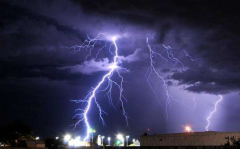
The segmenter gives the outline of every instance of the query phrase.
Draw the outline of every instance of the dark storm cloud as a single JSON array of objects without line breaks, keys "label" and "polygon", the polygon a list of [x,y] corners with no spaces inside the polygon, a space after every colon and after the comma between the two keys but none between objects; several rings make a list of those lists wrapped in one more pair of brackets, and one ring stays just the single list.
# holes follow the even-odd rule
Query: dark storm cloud
[{"label": "dark storm cloud", "polygon": [[[240,62],[239,58],[240,54],[239,49],[240,38],[239,37],[240,31],[238,27],[240,24],[239,20],[240,16],[238,11],[240,4],[236,1],[231,1],[231,3],[227,3],[223,1],[198,1],[190,0],[182,2],[178,1],[148,1],[146,6],[146,1],[131,1],[127,2],[119,1],[111,1],[102,5],[103,1],[90,1],[85,0],[81,1],[78,1],[83,8],[84,12],[90,13],[92,14],[99,13],[104,16],[108,16],[112,18],[117,17],[133,24],[142,25],[153,30],[157,31],[157,43],[166,43],[171,46],[179,47],[179,50],[183,50],[187,49],[193,57],[203,59],[198,62],[194,62],[183,60],[187,66],[191,67],[193,63],[199,63],[200,68],[194,67],[194,69],[200,71],[201,75],[187,71],[178,72],[173,74],[171,78],[177,80],[182,85],[187,85],[185,89],[195,92],[204,92],[216,94],[222,93],[226,93],[239,90],[239,78],[237,77],[240,72]],[[216,70],[216,73],[215,73],[210,70]],[[199,82],[198,85],[194,83]]]},{"label": "dark storm cloud", "polygon": [[[1,57],[2,61],[1,65],[3,65],[2,70],[2,74],[3,78],[8,75],[18,77],[45,77],[51,80],[60,80],[64,78],[67,80],[75,79],[82,74],[72,73],[64,69],[57,69],[61,67],[65,68],[80,65],[82,64],[85,57],[83,53],[79,54],[75,56],[71,55],[69,57],[70,50],[66,48],[59,48],[62,46],[70,46],[79,44],[84,41],[85,36],[88,34],[97,34],[106,28],[119,31],[122,27],[115,24],[111,27],[111,25],[107,19],[98,22],[99,18],[94,16],[90,16],[82,13],[80,7],[73,2],[69,1],[62,1],[58,2],[54,1],[50,2],[44,1],[45,2],[35,1],[27,2],[11,1],[2,2],[2,11],[9,11],[9,13],[2,13],[2,18],[1,22],[2,26],[1,33],[1,39],[6,44],[1,44],[2,53]],[[139,57],[130,57],[132,53],[130,53],[129,57],[122,56],[121,59],[128,62],[137,61],[133,59],[139,59]],[[141,55],[138,48],[134,53]],[[89,33],[86,30],[92,29]],[[11,64],[11,67],[7,66]],[[103,59],[99,61],[105,60]]]},{"label": "dark storm cloud", "polygon": [[[186,84],[188,86],[184,89],[195,92],[203,92],[217,94],[221,94],[228,93],[232,91],[239,91],[240,83],[239,85],[240,62],[239,58],[240,54],[239,50],[240,44],[240,38],[236,34],[236,33],[231,31],[231,29],[220,27],[216,29],[208,29],[198,32],[202,34],[198,39],[198,43],[194,42],[194,49],[202,59],[202,63],[200,68],[194,69],[199,71],[199,73],[194,73],[189,70],[187,71],[177,72],[172,75],[172,79],[178,80],[181,85]],[[194,38],[197,39],[198,35]]]},{"label": "dark storm cloud", "polygon": [[2,54],[1,56],[2,60],[14,62],[18,61],[18,64],[31,65],[57,65],[61,62],[56,61],[64,61],[64,59],[69,52],[63,49],[59,48],[61,45],[65,45],[71,43],[73,44],[80,41],[80,35],[77,31],[72,29],[65,26],[60,25],[54,20],[37,14],[16,6],[12,6],[3,3],[1,11],[11,11],[8,13],[2,13],[2,18],[1,22],[2,26],[1,33],[1,38],[4,44],[0,44]]},{"label": "dark storm cloud", "polygon": [[226,72],[226,70],[215,71],[213,70],[207,69],[209,70],[205,70],[198,72],[200,73],[195,73],[194,74],[192,70],[189,70],[181,72],[177,72],[172,75],[171,78],[179,81],[179,85],[187,85],[185,89],[186,89],[193,92],[199,93],[203,92],[207,93],[220,94],[228,93],[230,92],[239,90],[240,86],[239,81],[240,81],[240,77],[238,74],[230,72]]},{"label": "dark storm cloud", "polygon": [[[188,57],[182,59],[186,66],[192,67],[196,70],[201,69],[201,73],[208,74],[211,68],[227,74],[224,80],[230,83],[222,83],[218,80],[211,77],[208,78],[209,82],[213,81],[217,85],[216,89],[211,89],[212,85],[205,89],[207,85],[203,83],[201,77],[197,77],[192,81],[187,78],[179,77],[175,77],[181,74],[188,77],[188,71],[174,73],[171,78],[180,81],[180,85],[188,85],[185,89],[196,92],[223,93],[239,89],[237,84],[232,86],[230,82],[234,82],[237,74],[239,74],[240,62],[238,58],[240,56],[238,48],[240,39],[239,38],[240,30],[235,26],[238,26],[239,13],[237,8],[240,4],[235,1],[229,3],[213,1],[209,2],[205,1],[187,1],[183,3],[176,1],[164,2],[148,1],[147,6],[144,1],[135,2],[133,1],[126,2],[120,1],[88,1],[85,0],[81,1],[62,1],[58,2],[54,1],[48,2],[33,1],[29,2],[12,1],[4,3],[2,10],[12,10],[8,13],[2,13],[4,21],[1,22],[1,39],[6,43],[14,43],[1,45],[1,49],[12,49],[3,51],[2,60],[16,59],[24,65],[57,65],[57,67],[73,67],[78,65],[82,58],[79,59],[67,57],[69,50],[58,48],[62,45],[74,45],[83,41],[82,33],[96,34],[102,31],[106,31],[115,32],[124,34],[128,32],[137,38],[145,38],[147,31],[154,33],[156,47],[162,43],[169,45],[175,49],[177,55],[185,49],[190,55],[196,58],[201,58],[201,61],[193,62],[202,68],[198,68],[186,60]],[[217,78],[221,78],[220,73],[213,75]],[[145,30],[142,34],[138,29]],[[162,70],[163,73],[169,73],[168,71]],[[202,82],[196,85],[195,82]],[[194,73],[192,74],[198,76],[198,74]],[[50,74],[49,78],[53,79]]]},{"label": "dark storm cloud", "polygon": [[[144,116],[137,114],[138,133],[144,131],[146,126],[150,124],[158,130],[166,131],[164,117],[154,99],[154,95],[147,85],[143,76],[149,66],[148,50],[146,44],[146,37],[149,37],[149,42],[154,50],[167,57],[167,53],[162,44],[170,46],[173,53],[184,65],[191,69],[186,70],[179,64],[170,61],[166,62],[159,57],[154,63],[158,72],[166,76],[168,86],[183,86],[186,90],[196,93],[224,94],[240,90],[240,54],[239,50],[240,42],[240,22],[239,1],[233,1],[229,2],[223,1],[191,0],[182,1],[130,0],[126,1],[120,0],[76,0],[42,1],[34,0],[30,1],[8,0],[0,2],[0,47],[1,51],[0,60],[0,69],[1,99],[8,99],[13,102],[20,97],[18,102],[31,103],[37,101],[32,107],[37,107],[42,98],[50,102],[51,107],[46,103],[40,107],[45,108],[46,104],[50,110],[55,105],[55,100],[67,101],[84,97],[89,90],[96,83],[106,70],[105,66],[110,66],[112,56],[105,52],[100,53],[99,58],[94,60],[90,58],[85,62],[86,51],[85,50],[70,56],[71,49],[60,47],[67,46],[80,45],[87,36],[94,37],[101,32],[106,32],[111,35],[119,34],[122,38],[118,40],[120,58],[123,66],[128,69],[129,73],[123,74],[129,84],[125,86],[124,94],[135,102],[130,101],[129,111],[135,113],[141,112]],[[64,114],[62,110],[67,105],[59,103],[59,113],[49,114],[47,119]],[[159,89],[162,85],[154,76],[151,80],[154,84],[154,88]],[[142,117],[148,117],[148,115],[155,115],[153,119],[147,121],[141,126]],[[161,127],[154,125],[160,113]],[[82,74],[85,68],[89,69],[83,78]],[[73,111],[74,107],[68,106],[68,111]],[[0,108],[10,113],[12,109]],[[165,94],[158,90],[162,98]],[[69,119],[69,114],[62,119]],[[17,111],[16,105],[12,107]],[[107,104],[102,104],[104,109]],[[95,116],[93,120],[99,120]],[[143,104],[146,109],[142,110]],[[183,51],[188,52],[188,56]],[[122,118],[117,120],[122,122]],[[57,124],[52,121],[52,125]],[[138,108],[135,109],[136,103]],[[28,109],[22,105],[24,109]],[[46,115],[46,112],[41,114]]]},{"label": "dark storm cloud", "polygon": [[[8,77],[23,78],[47,78],[50,80],[58,80],[62,81],[66,80],[72,84],[77,84],[73,83],[77,78],[81,78],[82,74],[71,74],[67,71],[63,70],[61,71],[56,68],[77,63],[80,61],[68,56],[70,51],[68,49],[60,48],[63,45],[74,45],[81,42],[81,32],[67,26],[61,25],[54,19],[34,12],[19,6],[14,6],[7,3],[1,2],[1,11],[3,11],[1,14],[1,32],[0,37],[4,44],[0,44],[1,52],[1,59],[0,63],[1,67],[1,79],[4,79]],[[9,13],[3,13],[4,11]]]}]

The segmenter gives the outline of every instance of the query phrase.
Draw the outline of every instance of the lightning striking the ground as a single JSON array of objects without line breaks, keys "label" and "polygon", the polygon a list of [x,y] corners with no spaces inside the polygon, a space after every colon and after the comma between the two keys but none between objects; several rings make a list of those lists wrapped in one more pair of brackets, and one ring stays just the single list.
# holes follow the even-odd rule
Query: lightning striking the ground
[{"label": "lightning striking the ground", "polygon": [[[119,96],[117,104],[121,102],[121,107],[123,112],[123,116],[125,117],[127,125],[128,127],[128,116],[125,110],[124,106],[124,102],[127,102],[126,98],[123,95],[123,84],[124,80],[122,76],[119,71],[121,69],[125,71],[128,70],[120,66],[122,62],[118,54],[118,47],[116,41],[119,36],[109,36],[103,33],[97,34],[97,37],[93,38],[88,37],[88,39],[84,41],[81,45],[77,45],[69,47],[63,47],[74,50],[69,54],[75,54],[80,51],[84,49],[89,52],[85,58],[85,61],[92,56],[93,52],[91,52],[97,48],[99,49],[94,57],[94,60],[98,58],[99,53],[104,49],[108,47],[109,53],[113,56],[113,60],[107,67],[107,72],[101,79],[97,84],[83,99],[73,100],[77,103],[86,103],[86,107],[82,109],[77,109],[76,112],[81,111],[81,112],[75,115],[74,118],[77,118],[77,122],[75,124],[75,128],[80,122],[84,122],[86,126],[86,132],[85,136],[83,140],[84,142],[89,141],[92,127],[89,121],[88,115],[90,110],[93,103],[95,103],[99,111],[99,116],[101,121],[104,126],[105,122],[102,115],[107,113],[103,111],[99,103],[98,103],[96,95],[101,92],[106,92],[110,105],[115,108],[112,97],[112,89],[115,85],[119,90]],[[174,63],[178,63],[183,69],[187,68],[178,58],[174,57],[170,46],[161,45],[164,47],[167,56],[165,57],[160,53],[153,50],[152,49],[148,38],[146,38],[147,48],[148,46],[149,51],[150,65],[148,69],[146,74],[148,83],[155,96],[160,104],[160,101],[157,93],[152,86],[149,79],[150,79],[151,75],[155,74],[163,83],[163,87],[167,98],[165,108],[166,114],[168,119],[168,108],[171,107],[170,101],[174,101],[179,102],[186,105],[183,101],[179,101],[175,99],[170,95],[167,82],[164,78],[156,69],[154,64],[155,62],[153,58],[160,57],[166,62],[171,61]],[[120,81],[118,82],[113,80],[112,77],[114,74],[117,75]],[[106,43],[104,44],[97,44],[101,41]],[[105,88],[105,81],[108,84]],[[99,45],[104,45],[102,46],[99,47]],[[114,48],[114,51],[111,49]],[[84,72],[86,68],[85,67]]]},{"label": "lightning striking the ground", "polygon": [[207,123],[208,121],[206,128],[205,126],[206,131],[209,131],[209,127],[211,123],[210,119],[211,119],[213,114],[217,111],[217,105],[221,102],[223,98],[222,95],[219,95],[219,99],[217,101],[214,106],[214,110],[211,112],[207,118]]},{"label": "lightning striking the ground", "polygon": [[[103,91],[107,91],[107,93],[110,105],[114,107],[113,101],[112,100],[111,93],[113,85],[117,86],[119,90],[119,99],[118,104],[120,101],[123,113],[123,114],[126,120],[127,126],[128,124],[128,117],[124,107],[124,99],[126,102],[126,98],[122,95],[123,89],[123,78],[120,73],[119,70],[121,68],[118,64],[120,63],[118,59],[119,58],[118,51],[118,47],[116,42],[117,38],[117,36],[111,36],[108,42],[112,42],[111,43],[109,47],[109,52],[113,55],[113,61],[108,67],[109,71],[105,74],[95,87],[93,87],[92,91],[90,91],[84,99],[74,100],[77,103],[87,103],[87,106],[83,109],[78,109],[75,111],[81,111],[81,114],[77,114],[73,117],[76,118],[77,116],[78,120],[76,124],[75,122],[75,128],[80,122],[84,121],[85,124],[87,128],[86,130],[86,134],[84,138],[83,142],[89,141],[90,137],[91,129],[91,127],[88,116],[92,104],[93,104],[94,101],[99,111],[99,116],[104,126],[105,124],[102,114],[108,114],[102,110],[100,105],[97,101],[96,94]],[[78,46],[67,47],[67,48],[75,50],[71,53],[74,54],[82,50],[83,49],[89,50],[89,52],[85,59],[92,55],[92,51],[99,40],[104,40],[99,37],[106,35],[104,34],[98,34],[97,38],[92,39],[88,38],[82,45]],[[120,83],[118,83],[110,78],[114,75],[114,71],[118,75],[120,79]],[[104,46],[99,49],[95,58],[96,58],[99,53],[102,49],[106,47],[107,43]],[[105,89],[99,89],[104,86],[104,82],[107,82],[107,87],[103,88]],[[113,52],[111,51],[111,47],[114,47],[115,51]]]}]

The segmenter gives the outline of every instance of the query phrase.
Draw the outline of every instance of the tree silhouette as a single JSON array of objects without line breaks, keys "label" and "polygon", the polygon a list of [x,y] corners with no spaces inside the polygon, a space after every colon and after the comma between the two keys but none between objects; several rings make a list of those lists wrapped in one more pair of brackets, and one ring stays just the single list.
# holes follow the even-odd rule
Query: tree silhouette
[{"label": "tree silhouette", "polygon": [[32,140],[35,138],[32,135],[33,132],[32,132],[31,128],[21,121],[15,121],[15,122],[7,124],[7,125],[0,126],[0,142],[1,142],[7,145],[14,146],[26,146],[25,140]]}]

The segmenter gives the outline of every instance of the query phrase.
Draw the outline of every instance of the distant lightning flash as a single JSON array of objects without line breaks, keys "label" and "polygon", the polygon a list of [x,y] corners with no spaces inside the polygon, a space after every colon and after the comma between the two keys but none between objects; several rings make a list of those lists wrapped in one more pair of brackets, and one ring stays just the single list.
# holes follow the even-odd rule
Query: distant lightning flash
[{"label": "distant lightning flash", "polygon": [[[112,64],[109,67],[109,71],[102,78],[98,84],[94,87],[92,91],[89,92],[87,96],[83,99],[77,100],[74,101],[77,103],[82,103],[86,102],[87,104],[86,108],[84,109],[78,109],[75,111],[82,111],[82,113],[78,114],[77,114],[73,117],[79,117],[78,121],[75,125],[75,127],[83,120],[87,128],[85,137],[84,138],[84,142],[88,141],[90,137],[91,129],[91,127],[88,118],[88,114],[90,110],[93,101],[94,102],[95,102],[99,111],[99,116],[103,124],[105,125],[104,119],[103,119],[102,115],[103,113],[107,114],[101,108],[98,102],[97,103],[96,95],[99,91],[100,92],[108,90],[107,94],[108,96],[110,105],[114,106],[112,100],[111,94],[112,86],[115,85],[119,88],[120,95],[119,96],[119,100],[121,103],[123,114],[126,119],[127,124],[128,126],[128,117],[124,107],[124,102],[122,99],[127,99],[122,95],[123,89],[123,78],[120,74],[119,70],[118,70],[120,66],[118,66],[118,56],[119,58],[118,51],[118,47],[116,42],[117,38],[117,37],[114,36],[110,39],[112,43],[109,48],[109,51],[114,55]],[[73,53],[75,53],[85,48],[85,49],[89,50],[89,53],[86,58],[90,56],[93,48],[94,48],[101,35],[105,35],[103,34],[99,34],[96,38],[92,39],[88,38],[81,46],[77,46],[69,47],[74,49]],[[119,85],[115,80],[114,82],[111,78],[113,75],[115,71],[119,77],[121,81]],[[100,89],[105,81],[109,81],[107,87],[101,90]],[[98,52],[96,56],[96,57],[103,48],[106,47],[106,43],[102,48],[101,47]],[[113,53],[111,50],[112,44],[114,46],[115,50]]]},{"label": "distant lightning flash", "polygon": [[217,107],[218,103],[220,103],[221,102],[223,98],[222,95],[219,95],[219,99],[215,104],[214,109],[207,118],[207,122],[208,122],[207,126],[205,127],[206,131],[209,131],[209,129],[208,129],[211,123],[210,118],[211,120],[212,115],[217,111]]}]

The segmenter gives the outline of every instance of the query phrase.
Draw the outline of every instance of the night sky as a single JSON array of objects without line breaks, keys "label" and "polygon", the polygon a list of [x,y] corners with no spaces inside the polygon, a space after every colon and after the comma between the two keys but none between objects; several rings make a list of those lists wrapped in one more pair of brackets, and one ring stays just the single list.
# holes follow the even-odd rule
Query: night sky
[{"label": "night sky", "polygon": [[[101,50],[97,58],[95,58],[98,49],[108,41],[100,41],[93,50],[91,57],[85,58],[89,53],[86,49],[71,55],[72,49],[62,47],[69,47],[82,44],[88,37],[94,38],[100,33],[105,33],[110,36],[117,35],[122,37],[116,40],[119,50],[119,54],[122,59],[122,66],[129,71],[119,70],[125,80],[123,84],[124,89],[123,94],[128,101],[123,103],[129,118],[129,127],[126,127],[122,106],[118,103],[119,91],[115,87],[112,92],[115,108],[111,107],[105,92],[98,93],[97,99],[102,108],[108,115],[102,114],[107,126],[103,126],[98,116],[98,109],[94,103],[88,116],[91,124],[99,134],[109,135],[113,136],[120,132],[136,137],[140,136],[149,129],[148,134],[161,133],[174,133],[183,132],[186,125],[190,125],[194,131],[204,131],[207,124],[206,119],[210,112],[214,110],[214,104],[219,98],[218,94],[223,96],[223,100],[218,104],[217,111],[212,117],[209,129],[213,131],[240,131],[240,100],[239,96],[240,82],[240,1],[190,0],[181,1],[127,0],[46,0],[31,0],[27,1],[13,0],[1,0],[0,5],[0,95],[0,111],[1,117],[0,126],[20,119],[31,126],[35,135],[42,137],[61,135],[73,131],[73,117],[76,113],[74,109],[84,108],[87,104],[78,104],[71,101],[84,98],[108,70],[104,67],[113,61],[112,56],[107,48]],[[154,51],[161,53],[163,57],[168,57],[166,50],[163,45],[171,47],[171,52],[184,66],[170,60],[166,61],[160,57],[154,57],[154,65],[157,71],[165,78],[169,91],[173,99],[167,107],[168,111],[168,119],[166,112],[167,99],[162,80],[152,73],[149,80],[158,97],[156,98],[147,81],[146,73],[150,65],[149,50],[145,39],[149,37],[149,43]],[[85,130],[84,123],[80,123],[75,130],[81,135]],[[115,75],[113,79],[120,80]]]}]

